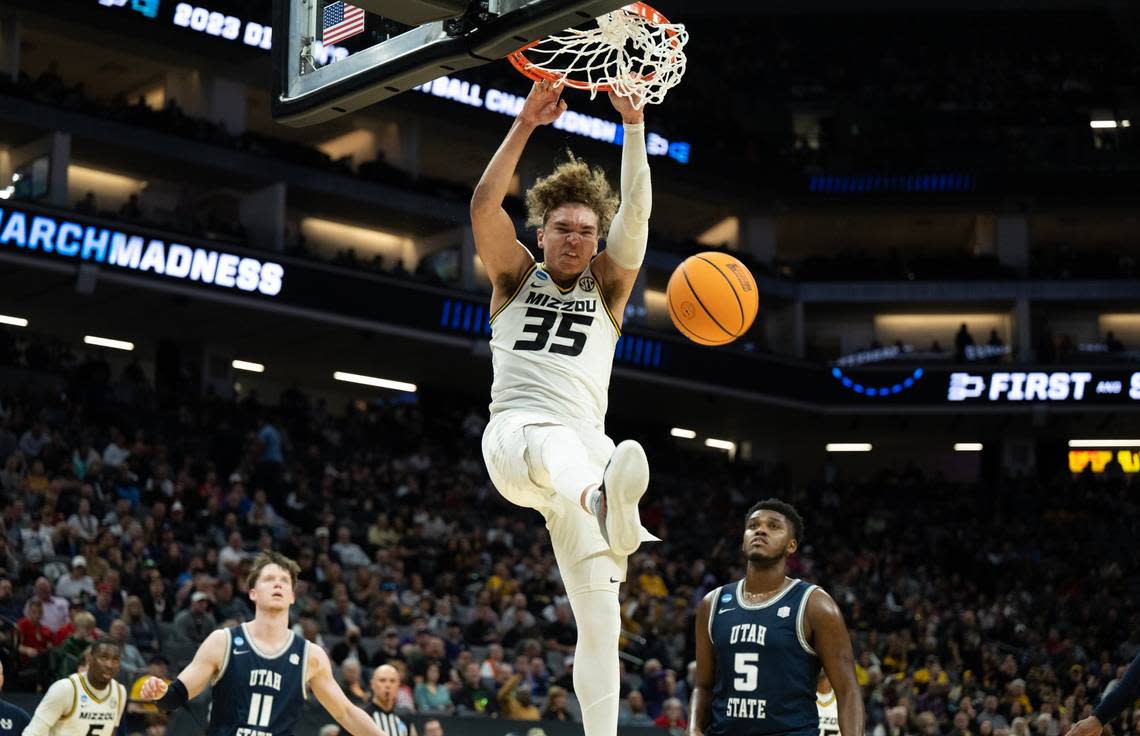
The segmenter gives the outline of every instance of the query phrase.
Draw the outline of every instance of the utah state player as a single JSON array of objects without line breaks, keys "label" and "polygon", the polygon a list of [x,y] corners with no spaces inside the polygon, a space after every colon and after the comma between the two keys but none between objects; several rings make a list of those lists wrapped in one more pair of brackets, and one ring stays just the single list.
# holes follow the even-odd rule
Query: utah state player
[{"label": "utah state player", "polygon": [[208,736],[292,736],[309,690],[344,729],[357,736],[385,736],[369,716],[349,701],[332,675],[328,654],[294,634],[288,627],[289,608],[295,601],[293,589],[300,566],[280,553],[269,551],[258,555],[249,574],[249,595],[256,608],[253,622],[212,632],[199,648],[193,660],[170,685],[153,676],[141,687],[140,700],[155,700],[163,710],[174,710],[199,694],[210,681],[214,684]]},{"label": "utah state player", "polygon": [[816,586],[786,576],[786,559],[797,550],[803,531],[803,520],[792,506],[773,498],[755,504],[747,513],[742,548],[748,559],[746,578],[713,591],[698,604],[696,631],[697,665],[688,732],[689,736],[818,736],[816,685],[821,663],[838,697],[838,727],[843,736],[864,736],[864,710],[854,671],[851,643],[840,610],[832,598]]}]

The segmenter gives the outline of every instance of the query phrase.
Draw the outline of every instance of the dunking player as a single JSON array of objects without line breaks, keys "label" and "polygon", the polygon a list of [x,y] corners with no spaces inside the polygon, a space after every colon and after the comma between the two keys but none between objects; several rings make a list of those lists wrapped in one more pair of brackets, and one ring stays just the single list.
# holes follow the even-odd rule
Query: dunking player
[{"label": "dunking player", "polygon": [[698,605],[696,631],[697,665],[688,732],[690,736],[818,736],[816,683],[822,665],[838,699],[838,730],[845,736],[864,736],[864,708],[855,676],[851,640],[836,602],[819,587],[786,576],[786,559],[797,550],[803,535],[803,521],[794,508],[780,500],[770,499],[756,504],[746,513],[742,549],[747,558],[746,578],[712,591]]},{"label": "dunking player", "polygon": [[[491,312],[493,371],[491,416],[481,446],[490,477],[501,494],[514,504],[538,510],[545,517],[563,581],[577,622],[574,681],[586,736],[612,736],[616,730],[619,695],[618,644],[620,623],[617,589],[625,577],[627,559],[649,535],[641,526],[637,506],[648,485],[649,472],[644,450],[634,440],[615,445],[603,432],[609,380],[623,312],[646,252],[651,195],[642,113],[625,98],[609,95],[624,124],[620,207],[602,172],[572,157],[527,191],[528,224],[535,225],[544,263],[537,263],[517,238],[513,224],[502,205],[525,145],[536,128],[552,123],[566,110],[560,83],[536,82],[507,136],[485,170],[470,204],[476,248],[492,282]],[[606,233],[605,252],[597,254],[601,234]]]},{"label": "dunking player", "polygon": [[344,729],[356,736],[385,736],[363,710],[351,704],[333,677],[328,654],[293,633],[288,626],[289,608],[295,600],[293,590],[300,566],[285,556],[273,551],[259,553],[249,574],[249,595],[256,608],[252,622],[212,632],[201,645],[190,663],[169,686],[160,678],[150,677],[139,692],[142,700],[156,699],[160,708],[172,711],[198,695],[210,681],[214,684],[207,736],[292,736],[309,690]]},{"label": "dunking player", "polygon": [[126,689],[114,679],[119,670],[121,655],[119,644],[107,639],[95,642],[88,650],[90,654],[87,670],[61,679],[53,683],[36,709],[29,724],[23,733],[30,736],[113,736],[117,731],[128,700]]}]

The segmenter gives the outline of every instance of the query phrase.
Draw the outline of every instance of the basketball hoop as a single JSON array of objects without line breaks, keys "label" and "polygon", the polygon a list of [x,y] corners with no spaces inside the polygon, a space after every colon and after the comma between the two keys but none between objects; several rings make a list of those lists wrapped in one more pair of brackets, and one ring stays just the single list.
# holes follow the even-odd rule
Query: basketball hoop
[{"label": "basketball hoop", "polygon": [[636,109],[647,103],[660,104],[668,90],[679,83],[685,71],[686,59],[683,48],[689,37],[684,25],[670,23],[664,16],[643,2],[637,2],[596,18],[597,27],[567,30],[527,45],[509,55],[508,59],[517,70],[532,80],[561,81],[568,87],[590,91],[592,97],[602,91],[633,99]]}]

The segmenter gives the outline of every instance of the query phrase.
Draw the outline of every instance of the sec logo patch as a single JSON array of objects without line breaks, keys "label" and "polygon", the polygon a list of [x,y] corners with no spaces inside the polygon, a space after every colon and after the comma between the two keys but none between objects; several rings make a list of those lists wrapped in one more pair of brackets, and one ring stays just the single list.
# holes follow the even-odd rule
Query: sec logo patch
[{"label": "sec logo patch", "polygon": [[583,291],[590,292],[594,290],[596,283],[594,279],[590,277],[582,277],[579,282],[579,286]]}]

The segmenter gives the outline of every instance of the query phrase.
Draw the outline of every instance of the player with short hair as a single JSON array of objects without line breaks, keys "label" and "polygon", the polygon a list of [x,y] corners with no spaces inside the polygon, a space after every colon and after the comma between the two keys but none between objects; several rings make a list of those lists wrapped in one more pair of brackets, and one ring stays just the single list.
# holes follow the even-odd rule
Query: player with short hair
[{"label": "player with short hair", "polygon": [[821,663],[838,701],[838,730],[845,736],[864,736],[863,703],[855,675],[851,642],[837,603],[819,587],[787,576],[787,559],[798,550],[803,537],[804,522],[794,507],[775,498],[756,503],[746,512],[742,548],[748,562],[745,578],[712,591],[697,605],[696,642],[697,663],[688,730],[689,736],[820,736],[816,689]]},{"label": "player with short hair", "polygon": [[112,736],[117,730],[128,701],[125,687],[113,679],[119,672],[121,654],[119,645],[112,640],[102,639],[94,643],[88,650],[89,660],[87,669],[57,680],[50,687],[33,714],[30,723],[23,732],[27,736]]},{"label": "player with short hair", "polygon": [[295,602],[294,588],[300,568],[292,559],[274,551],[264,551],[255,558],[247,580],[249,596],[255,607],[254,620],[226,629],[215,630],[203,641],[190,664],[169,685],[156,676],[145,681],[138,696],[144,700],[156,700],[162,710],[173,711],[198,695],[211,682],[213,687],[208,736],[291,736],[310,691],[341,726],[356,736],[385,736],[359,707],[352,705],[335,680],[327,653],[297,635],[288,627],[290,606]]},{"label": "player with short hair", "polygon": [[[539,81],[533,87],[502,144],[488,165],[470,201],[475,245],[492,283],[491,315],[493,370],[491,417],[481,443],[489,474],[500,494],[513,504],[538,510],[546,519],[558,565],[577,623],[575,686],[586,736],[613,736],[619,708],[618,653],[619,630],[618,585],[625,579],[627,559],[643,541],[655,539],[642,528],[637,505],[648,486],[649,468],[642,446],[628,439],[615,447],[604,427],[613,357],[625,307],[646,252],[652,198],[642,113],[629,99],[610,94],[611,103],[624,121],[620,205],[601,171],[572,156],[527,192],[528,225],[537,226],[537,241],[545,259],[539,264],[518,240],[512,220],[502,206],[527,140],[538,127],[552,123],[566,110],[561,83]],[[607,247],[597,253],[603,236]]]}]

